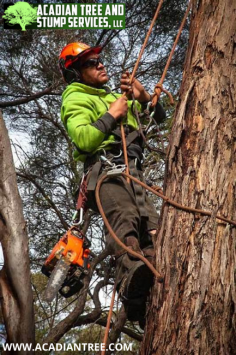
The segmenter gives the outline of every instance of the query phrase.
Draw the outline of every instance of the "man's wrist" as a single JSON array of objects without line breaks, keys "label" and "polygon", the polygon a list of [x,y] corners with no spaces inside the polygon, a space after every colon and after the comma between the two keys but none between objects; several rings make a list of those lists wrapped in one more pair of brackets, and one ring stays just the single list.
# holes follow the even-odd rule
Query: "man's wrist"
[{"label": "man's wrist", "polygon": [[144,91],[143,95],[140,97],[138,101],[140,102],[138,103],[145,104],[149,102],[152,100],[152,95],[146,91]]},{"label": "man's wrist", "polygon": [[114,110],[110,109],[106,112],[111,116],[112,116],[115,121],[116,119],[116,121],[120,119],[120,116],[117,110]]},{"label": "man's wrist", "polygon": [[117,123],[115,119],[112,114],[111,114],[107,111],[104,115],[95,122],[90,125],[93,126],[99,130],[103,133],[106,134],[110,134],[112,130],[116,129]]}]

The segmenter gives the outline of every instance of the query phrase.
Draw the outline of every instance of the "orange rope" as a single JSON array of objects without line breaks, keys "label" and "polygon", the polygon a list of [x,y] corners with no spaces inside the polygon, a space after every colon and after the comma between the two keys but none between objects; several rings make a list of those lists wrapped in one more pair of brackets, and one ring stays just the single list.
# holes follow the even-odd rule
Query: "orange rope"
[{"label": "orange rope", "polygon": [[[139,254],[133,251],[120,241],[112,229],[106,217],[101,204],[99,196],[99,191],[102,183],[106,176],[105,176],[98,181],[96,192],[96,199],[97,203],[100,213],[109,232],[119,245],[129,253],[134,256],[145,262],[147,266],[151,269],[154,274],[159,282],[163,282],[163,278],[146,258]],[[171,94],[166,91],[162,86],[164,80],[172,58],[173,54],[189,12],[192,0],[190,0],[189,5],[186,12],[175,41],[171,52],[159,83],[157,84],[152,101],[152,106],[155,106],[159,98],[162,91],[165,91],[169,95],[170,99],[172,98]],[[130,80],[130,85],[132,83],[143,53],[155,22],[157,18],[164,0],[160,0],[159,4],[157,8],[153,19],[150,26],[144,42],[142,46],[137,60],[134,68],[131,75]],[[128,183],[130,183],[130,179],[129,170],[127,149],[124,129],[123,122],[121,122],[121,130],[122,142],[123,148],[124,160],[126,167],[126,173],[124,174]],[[115,287],[114,287],[106,328],[104,339],[105,349],[108,337],[112,312],[115,296]],[[103,350],[102,355],[105,355],[105,350]],[[123,92],[123,96],[127,95]]]},{"label": "orange rope", "polygon": [[[136,252],[129,248],[124,244],[121,241],[117,236],[111,227],[107,219],[100,201],[100,189],[103,182],[109,176],[105,175],[99,179],[97,185],[95,193],[97,205],[100,213],[107,228],[110,234],[117,243],[125,250],[130,254],[137,258],[141,260],[146,264],[156,277],[157,281],[161,283],[165,280],[163,277],[152,265],[144,256]],[[168,203],[173,206],[179,209],[192,213],[197,213],[208,216],[212,217],[212,212],[199,209],[191,208],[180,204],[170,199],[161,192],[161,188],[157,186],[150,187],[144,183],[132,176],[125,173],[120,173],[121,176],[127,177],[140,185],[149,191],[161,198]],[[114,288],[108,316],[103,344],[105,344],[105,350],[108,337],[113,306],[114,306],[115,294],[116,288],[114,285]],[[230,224],[236,226],[236,221],[231,220],[217,214],[215,217],[216,218]],[[104,349],[101,355],[105,355],[105,351]]]},{"label": "orange rope", "polygon": [[[162,193],[160,192],[161,188],[156,187],[158,186],[150,187],[136,178],[129,174],[129,178],[143,187],[157,196],[161,198],[169,204],[175,207],[184,211],[192,213],[196,213],[208,216],[212,217],[211,216],[213,215],[212,212],[193,208],[182,205],[170,199]],[[215,218],[221,220],[234,226],[236,226],[236,221],[234,221],[219,215],[216,215]],[[123,172],[120,174],[125,177],[127,173]]]},{"label": "orange rope", "polygon": [[139,55],[132,73],[130,78],[130,82],[131,84],[133,80],[138,67],[140,61],[147,43],[154,25],[156,20],[158,16],[162,5],[164,0],[160,0],[159,4],[157,8],[154,16],[150,26],[143,44],[140,51]]},{"label": "orange rope", "polygon": [[177,35],[171,51],[170,53],[165,67],[161,78],[159,82],[156,86],[154,92],[153,98],[152,101],[152,106],[155,107],[159,99],[161,92],[164,91],[170,96],[170,92],[169,94],[166,89],[165,91],[162,86],[168,70],[176,47],[180,37],[182,31],[186,21],[188,15],[191,8],[192,2],[194,0],[190,0],[186,11],[181,24]]},{"label": "orange rope", "polygon": [[[113,238],[117,243],[119,245],[130,254],[137,258],[138,258],[144,262],[154,274],[156,277],[158,282],[163,282],[163,276],[159,274],[159,273],[146,258],[142,255],[132,250],[124,244],[121,241],[116,235],[109,223],[104,212],[100,199],[100,194],[99,196],[101,186],[104,180],[110,176],[104,175],[98,181],[95,193],[96,200],[99,211],[109,232]],[[161,198],[169,204],[175,207],[184,211],[192,213],[196,213],[212,217],[212,212],[193,208],[182,205],[170,199],[159,191],[162,189],[156,186],[150,187],[141,181],[129,174],[128,177],[136,183],[137,183],[150,192]],[[236,226],[236,221],[234,221],[219,215],[215,215],[216,218],[232,225]],[[123,172],[119,175],[127,178],[127,173]]]},{"label": "orange rope", "polygon": [[[158,282],[163,282],[163,277],[153,266],[143,255],[136,252],[131,249],[124,244],[117,236],[110,225],[106,216],[103,209],[100,199],[99,195],[101,186],[103,182],[109,176],[105,175],[99,179],[97,183],[95,194],[97,206],[102,217],[105,225],[107,227],[108,231],[113,238],[116,242],[119,245],[126,251],[133,256],[141,260],[146,264],[156,277]],[[133,180],[134,178],[130,175],[128,175],[129,178]],[[127,177],[126,173],[122,173],[121,175],[123,175]]]},{"label": "orange rope", "polygon": [[[153,18],[146,36],[143,44],[140,51],[138,58],[135,64],[134,68],[130,77],[130,84],[131,82],[131,85],[138,67],[145,48],[151,33],[156,20],[158,16],[162,5],[164,0],[160,0],[159,4],[156,10],[155,14]],[[124,160],[126,167],[126,173],[129,174],[129,170],[128,159],[126,143],[125,134],[123,124],[123,122],[121,122],[121,127],[120,125],[121,130],[122,144],[123,148]],[[130,180],[127,176],[126,179],[129,184],[130,182]],[[123,93],[123,96],[127,95],[125,94],[127,93]]]},{"label": "orange rope", "polygon": [[115,296],[116,288],[114,284],[114,290],[113,290],[111,302],[108,315],[107,322],[106,326],[105,333],[103,341],[104,348],[103,349],[101,355],[105,355],[106,353],[106,346],[108,338],[109,333],[110,325],[112,314],[115,298]]},{"label": "orange rope", "polygon": [[[100,199],[100,189],[103,182],[109,176],[105,175],[99,179],[97,185],[95,193],[97,206],[109,233],[117,243],[119,245],[130,254],[137,258],[141,260],[146,264],[156,277],[156,280],[161,283],[165,280],[163,277],[144,256],[136,252],[129,248],[123,243],[121,241],[116,235],[108,221],[103,209]],[[120,175],[127,178],[127,177],[140,185],[149,191],[161,198],[168,203],[173,206],[179,209],[192,213],[197,213],[208,216],[212,216],[212,212],[199,209],[191,208],[180,204],[170,199],[159,191],[162,189],[157,186],[152,188],[147,185],[136,178],[123,172]],[[114,304],[115,294],[116,288],[114,285],[114,288],[110,307],[107,322],[105,334],[103,343],[104,343],[106,349],[106,345],[108,337],[112,312]],[[225,222],[236,226],[236,222],[219,215],[216,215],[215,218],[219,219]],[[101,355],[105,355],[104,349]]]}]

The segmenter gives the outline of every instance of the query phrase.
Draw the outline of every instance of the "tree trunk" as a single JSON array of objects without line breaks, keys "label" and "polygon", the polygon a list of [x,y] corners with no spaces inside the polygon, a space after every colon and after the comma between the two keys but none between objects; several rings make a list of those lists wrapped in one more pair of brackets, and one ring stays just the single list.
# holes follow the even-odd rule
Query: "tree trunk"
[{"label": "tree trunk", "polygon": [[183,79],[180,92],[180,98],[175,117],[167,161],[165,188],[166,195],[180,203],[192,207],[212,211],[212,217],[207,217],[185,212],[164,204],[160,221],[158,238],[156,243],[157,257],[157,268],[166,276],[164,285],[156,284],[153,290],[144,340],[142,346],[141,354],[166,354],[188,354],[217,355],[236,354],[236,315],[235,311],[236,301],[235,278],[234,274],[236,265],[235,249],[236,245],[236,230],[232,225],[226,224],[215,218],[216,213],[236,221],[235,177],[236,173],[235,144],[236,130],[236,36],[236,2],[231,0],[195,0],[190,29],[190,36]]},{"label": "tree trunk", "polygon": [[[0,114],[0,239],[2,244],[4,257],[4,266],[0,273],[0,282],[1,302],[4,319],[7,331],[7,343],[32,343],[34,346],[34,326],[33,297],[30,280],[30,273],[28,249],[28,239],[26,231],[26,223],[23,216],[21,199],[18,191],[16,177],[11,149],[7,131],[2,116]],[[17,354],[31,354],[31,352],[23,351]]]}]

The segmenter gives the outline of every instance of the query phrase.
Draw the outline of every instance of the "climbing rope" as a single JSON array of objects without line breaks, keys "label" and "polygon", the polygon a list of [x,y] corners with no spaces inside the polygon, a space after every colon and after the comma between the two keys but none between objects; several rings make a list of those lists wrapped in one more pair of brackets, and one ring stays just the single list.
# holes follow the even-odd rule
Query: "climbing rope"
[{"label": "climbing rope", "polygon": [[[134,77],[140,61],[145,48],[151,33],[152,29],[157,18],[164,0],[160,0],[159,4],[157,8],[154,16],[145,39],[140,51],[139,55],[137,60],[130,78],[130,83],[132,83]],[[125,166],[126,164],[126,172],[127,176],[126,177],[127,183],[130,183],[129,174],[129,168],[126,141],[123,123],[122,120],[120,126],[121,134],[123,151]],[[103,342],[106,348],[106,346],[110,325],[110,320],[109,315],[107,321],[106,329]],[[157,272],[149,262],[144,258],[144,262],[149,264],[151,265],[147,265],[152,268],[157,277],[157,278],[162,279],[161,275]],[[119,245],[120,241],[118,237],[117,237],[111,228],[110,227],[110,232],[113,236],[113,237],[117,242]],[[112,299],[109,312],[111,315],[114,303],[113,297]],[[125,248],[127,247],[122,243],[126,250],[134,256],[135,256],[135,252],[132,253],[129,248]],[[107,217],[105,215],[103,212],[103,219]],[[105,353],[105,349],[102,353],[102,355],[106,354]],[[97,200],[100,202],[99,195]],[[126,96],[126,93],[123,93],[123,96]],[[100,203],[101,212],[102,211],[102,207]],[[114,289],[113,293],[115,294],[115,286]],[[109,225],[110,226],[107,220],[107,225]],[[96,188],[96,192],[100,190],[97,190]]]},{"label": "climbing rope", "polygon": [[153,27],[158,16],[162,5],[164,0],[160,0],[159,4],[157,8],[154,16],[148,31],[143,44],[140,51],[138,58],[135,64],[134,68],[130,77],[130,83],[132,84],[134,78],[138,67],[142,56],[147,43],[152,31]]},{"label": "climbing rope", "polygon": [[152,107],[155,107],[158,101],[162,91],[163,92],[164,92],[169,96],[171,105],[172,104],[174,104],[173,98],[171,94],[165,89],[163,87],[163,83],[165,79],[168,70],[176,47],[178,42],[184,26],[188,15],[190,11],[192,3],[193,0],[190,0],[186,11],[182,21],[177,35],[171,51],[170,53],[164,69],[163,72],[162,76],[158,84],[156,84],[152,100]]},{"label": "climbing rope", "polygon": [[[140,51],[138,58],[136,62],[133,70],[131,75],[129,79],[130,80],[130,84],[132,84],[134,78],[138,67],[145,48],[151,33],[156,20],[158,16],[162,5],[164,0],[160,0],[160,1],[157,8],[153,18],[146,36],[143,44]],[[127,149],[126,145],[125,134],[123,124],[123,122],[122,121],[120,127],[121,131],[122,143],[123,148],[124,160],[126,167],[126,173],[129,174],[129,169],[128,160]],[[128,176],[127,178],[127,182],[130,183]],[[126,96],[126,93],[123,93],[123,96]]]},{"label": "climbing rope", "polygon": [[116,289],[115,285],[113,291],[111,301],[109,309],[105,331],[104,337],[103,344],[105,344],[103,349],[101,355],[105,355],[106,353],[106,346],[108,338],[109,333],[110,325],[112,314],[113,309],[114,305]]},{"label": "climbing rope", "polygon": [[[145,257],[135,252],[122,243],[116,235],[112,229],[106,217],[101,204],[99,196],[99,193],[102,182],[108,177],[106,175],[98,181],[96,189],[96,200],[98,208],[106,226],[108,230],[111,235],[120,246],[130,254],[136,257],[144,262],[150,269],[156,277],[158,282],[163,282],[163,277],[159,273]],[[154,94],[152,100],[152,106],[154,107],[157,103],[159,99],[160,95],[162,91],[166,93],[169,97],[172,104],[173,104],[173,99],[171,95],[167,90],[163,88],[163,83],[172,58],[175,49],[177,44],[184,25],[192,4],[192,0],[190,0],[188,7],[185,14],[172,49],[167,62],[160,81],[155,87]],[[135,75],[143,53],[155,22],[157,18],[164,0],[160,0],[160,1],[152,21],[135,65],[130,78],[130,84],[132,85]],[[130,179],[135,181],[142,186],[143,183],[136,179],[132,177],[129,173],[129,169],[127,149],[124,128],[122,121],[120,126],[121,132],[124,160],[126,167],[126,172],[121,174],[126,178],[128,184],[130,183]],[[111,315],[108,317],[104,339],[105,348],[109,332]],[[144,184],[148,190],[151,189],[154,194],[161,195],[161,193],[154,190],[150,188]],[[114,301],[113,296],[109,312],[109,315],[112,311]],[[123,93],[123,97],[127,95],[127,93]],[[145,136],[144,135],[140,128],[141,135]],[[105,349],[102,353],[102,355],[105,354]],[[168,199],[168,204],[171,201]],[[115,287],[113,292],[115,294]]]},{"label": "climbing rope", "polygon": [[[205,215],[206,216],[213,216],[213,213],[209,211],[198,209],[193,208],[182,205],[169,198],[162,193],[160,192],[161,188],[157,186],[153,187],[150,187],[136,178],[130,175],[129,174],[129,178],[134,181],[134,182],[139,184],[143,187],[157,196],[161,198],[169,204],[177,208],[187,212]],[[226,218],[220,215],[216,215],[215,218],[223,221],[234,226],[236,226],[236,221]],[[127,173],[123,172],[120,174],[125,177]]]},{"label": "climbing rope", "polygon": [[[170,104],[174,106],[174,101],[172,96],[170,92],[166,90],[163,86],[164,81],[171,62],[173,55],[181,34],[186,21],[188,15],[191,8],[192,0],[190,0],[179,29],[175,40],[170,53],[166,64],[161,77],[160,81],[155,86],[154,93],[152,96],[152,102],[150,106],[155,107],[157,103],[162,92],[166,93],[170,100]],[[151,147],[148,142],[144,133],[142,127],[139,117],[139,112],[138,114],[137,106],[135,101],[134,94],[132,98],[133,100],[133,104],[135,112],[135,114],[139,127],[139,131],[142,138],[145,144],[146,148],[150,151],[154,151],[160,154],[165,155],[165,154],[164,150],[160,150],[159,148]],[[137,65],[135,65],[135,69],[132,74],[132,79],[130,79],[130,83],[132,83],[133,78],[137,68]],[[143,52],[141,49],[139,57],[136,63],[137,64],[140,60]],[[127,166],[128,156],[126,161],[125,159],[125,163]],[[145,38],[145,42],[147,40],[148,36]],[[146,47],[143,45],[142,50]],[[129,173],[127,169],[125,173]],[[124,143],[122,139],[123,145],[124,147]]]},{"label": "climbing rope", "polygon": [[[134,251],[128,247],[121,241],[113,230],[105,214],[101,203],[100,196],[100,190],[101,186],[105,179],[109,178],[109,175],[104,175],[98,180],[95,192],[96,202],[100,213],[103,219],[105,225],[108,231],[115,241],[128,253],[133,256],[143,261],[149,268],[153,273],[159,283],[162,283],[164,280],[163,276],[159,273],[147,259],[142,255]],[[170,205],[187,212],[201,214],[207,216],[213,216],[212,212],[193,208],[182,205],[170,199],[161,192],[161,188],[157,186],[153,187],[150,187],[136,178],[131,175],[125,172],[121,172],[115,176],[122,176],[131,180],[140,185],[147,190],[151,192],[165,201]],[[115,295],[116,287],[114,287],[113,293],[108,316],[107,321],[105,334],[103,343],[105,348],[106,348],[110,325],[112,311],[114,304]],[[231,220],[219,215],[216,215],[215,218],[236,226],[236,221]],[[101,353],[104,355],[105,354],[105,350]]]},{"label": "climbing rope", "polygon": [[[139,118],[139,114],[136,103],[134,96],[133,94],[133,101],[134,113],[136,117],[138,124],[139,128],[139,132],[142,138],[144,143],[145,143],[145,147],[151,152],[152,151],[154,151],[160,154],[165,156],[164,145],[164,144],[161,138],[162,146],[162,150],[159,148],[151,147],[147,140],[145,135],[143,131],[142,125]],[[150,119],[151,119],[150,115],[149,118]]]},{"label": "climbing rope", "polygon": [[[163,277],[143,255],[132,250],[123,243],[117,236],[114,232],[109,223],[103,209],[100,199],[99,194],[101,186],[103,182],[109,176],[105,175],[98,180],[95,192],[96,202],[100,213],[103,219],[104,223],[108,230],[108,231],[116,242],[119,245],[131,255],[141,260],[146,264],[156,277],[157,281],[159,282],[163,282]],[[125,178],[127,177],[132,180],[134,179],[130,174],[124,173],[120,174],[122,175],[124,174]],[[138,178],[137,181],[139,181]]]},{"label": "climbing rope", "polygon": [[[135,257],[141,260],[146,264],[156,277],[158,282],[163,282],[163,277],[144,256],[132,250],[123,243],[117,236],[110,225],[104,212],[100,199],[100,190],[101,186],[105,179],[109,178],[109,175],[104,175],[98,180],[95,193],[96,201],[99,211],[103,219],[105,225],[110,234],[117,243],[119,245],[130,254]],[[213,216],[212,212],[204,210],[192,208],[187,206],[182,205],[172,200],[166,196],[161,192],[161,188],[157,186],[153,187],[148,186],[148,185],[129,174],[125,172],[121,172],[116,174],[116,176],[123,176],[124,178],[128,178],[141,186],[152,193],[161,198],[167,203],[177,208],[187,212],[201,214],[207,216]],[[231,220],[220,215],[216,215],[215,218],[221,220],[234,226],[236,226],[236,221]]]},{"label": "climbing rope", "polygon": [[[171,105],[174,105],[174,101],[172,96],[170,92],[163,87],[163,83],[165,79],[168,70],[175,50],[187,18],[190,11],[193,0],[190,0],[179,29],[164,69],[160,80],[155,86],[154,93],[152,97],[152,102],[151,106],[155,107],[157,103],[162,92],[166,93],[170,100]],[[153,27],[156,20],[159,14],[161,7],[163,3],[163,0],[161,0],[158,6],[146,36],[133,70],[131,75],[129,79],[131,85],[132,85],[138,66],[149,38]],[[126,173],[129,174],[128,159],[123,123],[121,121],[121,132],[123,151],[126,168]],[[140,133],[149,151],[155,151],[159,153],[164,154],[164,152],[160,152],[160,149],[152,147],[149,145],[143,132],[138,116],[138,112],[135,112],[138,121]],[[127,182],[130,183],[129,178],[127,178]],[[122,95],[124,96],[127,94],[125,93]]]}]

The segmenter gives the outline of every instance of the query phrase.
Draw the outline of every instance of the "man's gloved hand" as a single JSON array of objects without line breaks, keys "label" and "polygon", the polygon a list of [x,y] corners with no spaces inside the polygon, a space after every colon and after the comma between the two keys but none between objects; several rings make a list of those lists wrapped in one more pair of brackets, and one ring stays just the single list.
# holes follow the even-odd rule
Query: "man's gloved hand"
[{"label": "man's gloved hand", "polygon": [[141,103],[145,103],[151,100],[151,95],[146,91],[142,85],[138,80],[134,78],[132,84],[132,86],[130,82],[130,75],[128,71],[125,72],[127,73],[123,73],[121,79],[121,88],[122,92],[126,92],[127,94],[128,99],[132,99],[132,88],[133,90],[134,96],[136,100],[137,100]]},{"label": "man's gloved hand", "polygon": [[116,120],[118,120],[126,116],[127,114],[128,109],[127,98],[126,96],[122,96],[112,103],[111,103],[110,107],[108,111],[114,118]]}]

